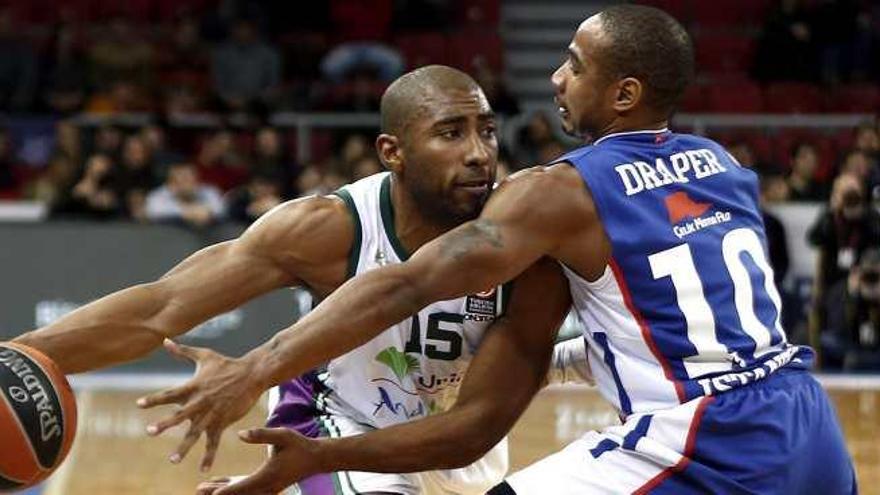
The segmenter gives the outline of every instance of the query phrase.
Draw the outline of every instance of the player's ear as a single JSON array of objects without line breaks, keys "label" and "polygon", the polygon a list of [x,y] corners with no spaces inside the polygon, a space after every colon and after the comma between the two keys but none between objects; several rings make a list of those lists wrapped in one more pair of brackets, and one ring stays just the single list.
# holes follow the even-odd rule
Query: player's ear
[{"label": "player's ear", "polygon": [[644,95],[642,83],[638,79],[631,77],[627,77],[617,82],[617,92],[614,104],[614,109],[619,113],[630,111],[639,103]]},{"label": "player's ear", "polygon": [[382,133],[377,137],[375,145],[377,155],[385,168],[393,172],[398,173],[402,172],[403,162],[402,151],[398,137],[394,135]]}]

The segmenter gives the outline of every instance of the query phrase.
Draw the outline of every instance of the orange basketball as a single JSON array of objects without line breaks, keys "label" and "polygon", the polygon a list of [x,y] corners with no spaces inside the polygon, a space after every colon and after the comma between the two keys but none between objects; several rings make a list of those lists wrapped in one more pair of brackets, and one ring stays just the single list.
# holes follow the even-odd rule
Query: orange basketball
[{"label": "orange basketball", "polygon": [[17,344],[6,342],[0,344],[0,492],[24,489],[45,479],[59,466],[69,452],[76,430],[76,404],[73,392],[68,382],[57,366],[47,356],[32,348]]}]

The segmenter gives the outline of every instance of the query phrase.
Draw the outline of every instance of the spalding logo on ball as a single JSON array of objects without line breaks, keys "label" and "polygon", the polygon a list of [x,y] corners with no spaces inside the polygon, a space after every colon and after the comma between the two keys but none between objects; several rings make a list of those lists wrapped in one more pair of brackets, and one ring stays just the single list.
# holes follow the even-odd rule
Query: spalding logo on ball
[{"label": "spalding logo on ball", "polygon": [[22,345],[5,342],[0,344],[0,492],[20,490],[34,485],[49,476],[62,462],[70,449],[76,429],[76,406],[74,394],[64,375],[49,358],[37,350]]}]

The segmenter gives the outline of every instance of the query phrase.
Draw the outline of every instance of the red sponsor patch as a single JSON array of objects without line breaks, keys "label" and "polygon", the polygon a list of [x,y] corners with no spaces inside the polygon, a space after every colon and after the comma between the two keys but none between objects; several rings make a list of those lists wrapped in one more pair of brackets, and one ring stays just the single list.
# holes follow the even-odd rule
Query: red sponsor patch
[{"label": "red sponsor patch", "polygon": [[712,203],[701,203],[693,200],[683,190],[669,195],[665,198],[665,205],[667,209],[669,218],[671,224],[676,224],[689,217],[694,218],[698,217],[703,214],[712,207]]}]

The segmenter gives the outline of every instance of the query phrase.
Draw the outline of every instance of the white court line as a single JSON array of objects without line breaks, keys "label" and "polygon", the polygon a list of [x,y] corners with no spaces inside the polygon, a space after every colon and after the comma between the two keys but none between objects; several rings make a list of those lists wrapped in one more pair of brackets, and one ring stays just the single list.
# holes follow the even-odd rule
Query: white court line
[{"label": "white court line", "polygon": [[[78,444],[75,438],[68,455],[61,465],[49,478],[43,491],[43,495],[65,495],[69,480],[78,456],[79,451]],[[93,390],[80,390],[77,394],[77,413],[78,417],[76,437],[84,433],[85,423],[82,419],[88,417],[92,408],[93,394]]]}]

